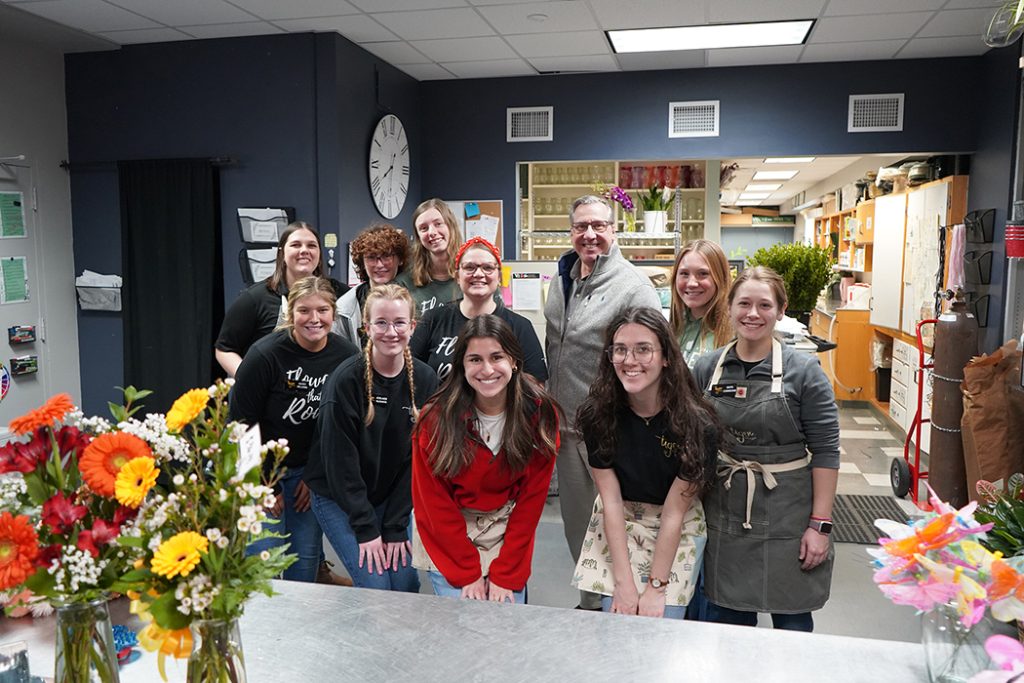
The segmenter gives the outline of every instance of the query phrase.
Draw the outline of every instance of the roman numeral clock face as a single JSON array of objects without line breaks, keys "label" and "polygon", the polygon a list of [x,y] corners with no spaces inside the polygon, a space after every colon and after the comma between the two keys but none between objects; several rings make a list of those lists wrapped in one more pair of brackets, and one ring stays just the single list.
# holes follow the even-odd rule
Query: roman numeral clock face
[{"label": "roman numeral clock face", "polygon": [[410,169],[408,140],[402,122],[394,115],[389,114],[381,118],[374,130],[370,144],[368,178],[374,203],[381,215],[388,219],[393,219],[399,214],[405,202],[408,190]]}]

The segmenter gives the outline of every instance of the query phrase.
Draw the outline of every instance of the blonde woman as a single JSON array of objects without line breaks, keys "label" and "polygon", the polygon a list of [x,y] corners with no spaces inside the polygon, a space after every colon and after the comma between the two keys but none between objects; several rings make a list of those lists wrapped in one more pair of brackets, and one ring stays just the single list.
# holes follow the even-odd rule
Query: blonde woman
[{"label": "blonde woman", "polygon": [[419,579],[411,563],[411,547],[408,532],[411,509],[411,433],[420,408],[437,387],[436,373],[410,355],[408,341],[416,325],[412,300],[406,288],[392,284],[371,288],[363,308],[363,324],[368,340],[363,353],[344,362],[329,378],[324,389],[318,425],[319,437],[306,470],[305,480],[312,492],[312,508],[323,530],[357,587],[413,592],[419,591]]},{"label": "blonde woman", "polygon": [[732,339],[732,330],[729,318],[727,296],[731,282],[729,264],[722,249],[716,242],[700,239],[686,243],[678,254],[671,274],[672,292],[670,323],[688,367],[692,368],[697,357],[701,354],[724,345]]},{"label": "blonde woman", "polygon": [[398,276],[397,282],[410,290],[419,316],[434,308],[459,299],[461,294],[455,278],[456,257],[462,238],[457,219],[448,205],[440,199],[432,198],[421,203],[413,213],[416,239],[412,242],[412,254],[410,266]]}]

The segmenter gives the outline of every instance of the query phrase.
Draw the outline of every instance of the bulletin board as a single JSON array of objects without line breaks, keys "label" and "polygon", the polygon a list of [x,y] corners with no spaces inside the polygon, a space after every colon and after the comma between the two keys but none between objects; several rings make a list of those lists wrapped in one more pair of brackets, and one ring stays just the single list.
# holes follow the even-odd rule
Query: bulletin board
[{"label": "bulletin board", "polygon": [[457,218],[464,240],[477,235],[482,236],[493,244],[504,258],[502,242],[503,238],[502,227],[503,204],[502,200],[444,200],[451,209]]}]

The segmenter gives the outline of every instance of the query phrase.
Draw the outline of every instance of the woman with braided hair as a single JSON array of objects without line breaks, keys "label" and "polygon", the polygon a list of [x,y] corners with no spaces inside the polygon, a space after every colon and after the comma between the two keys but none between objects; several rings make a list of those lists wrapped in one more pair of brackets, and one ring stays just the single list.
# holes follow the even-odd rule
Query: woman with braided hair
[{"label": "woman with braided hair", "polygon": [[332,373],[323,391],[318,426],[318,438],[311,451],[304,478],[312,493],[312,508],[331,545],[345,565],[356,586],[418,593],[419,580],[410,560],[411,549],[408,531],[411,509],[411,433],[421,407],[437,388],[437,376],[426,364],[412,358],[407,345],[416,325],[413,302],[406,288],[391,284],[371,288],[363,308],[363,326],[368,338],[363,353],[345,361]]}]

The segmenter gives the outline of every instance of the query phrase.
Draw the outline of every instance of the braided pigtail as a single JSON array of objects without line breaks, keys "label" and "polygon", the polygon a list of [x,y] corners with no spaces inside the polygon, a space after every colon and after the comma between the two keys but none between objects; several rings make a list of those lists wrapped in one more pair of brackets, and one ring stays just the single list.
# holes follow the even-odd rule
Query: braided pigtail
[{"label": "braided pigtail", "polygon": [[410,406],[410,412],[414,422],[419,418],[419,410],[416,405],[414,377],[414,367],[410,349],[407,344],[403,353],[405,365],[409,386],[411,403]]},{"label": "braided pigtail", "polygon": [[373,395],[373,376],[372,353],[373,344],[372,339],[368,340],[364,349],[365,365],[365,377],[367,406],[366,415],[364,419],[364,424],[369,427],[374,420],[375,414]]}]

